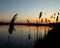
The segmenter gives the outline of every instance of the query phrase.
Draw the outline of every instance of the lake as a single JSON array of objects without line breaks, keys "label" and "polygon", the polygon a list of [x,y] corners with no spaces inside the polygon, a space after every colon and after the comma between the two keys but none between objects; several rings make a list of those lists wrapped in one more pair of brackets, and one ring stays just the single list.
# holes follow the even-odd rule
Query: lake
[{"label": "lake", "polygon": [[39,38],[42,39],[47,35],[49,30],[52,30],[52,28],[48,26],[29,26],[19,25],[15,25],[14,28],[15,28],[12,33],[9,33],[8,28],[9,30],[9,25],[5,26],[7,25],[2,25],[4,26],[0,26],[0,48],[33,48],[34,42],[36,40]]}]

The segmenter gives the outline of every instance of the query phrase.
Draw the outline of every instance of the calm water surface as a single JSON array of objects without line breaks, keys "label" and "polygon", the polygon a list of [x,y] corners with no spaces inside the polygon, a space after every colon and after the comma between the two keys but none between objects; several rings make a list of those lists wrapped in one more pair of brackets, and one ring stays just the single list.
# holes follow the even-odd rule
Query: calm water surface
[{"label": "calm water surface", "polygon": [[48,31],[52,29],[53,28],[51,28],[47,26],[23,26],[19,25],[21,26],[14,26],[15,30],[14,29],[12,33],[9,33],[8,28],[9,30],[9,26],[0,26],[0,48],[32,48],[35,40],[39,39],[37,38],[43,39],[48,33]]}]

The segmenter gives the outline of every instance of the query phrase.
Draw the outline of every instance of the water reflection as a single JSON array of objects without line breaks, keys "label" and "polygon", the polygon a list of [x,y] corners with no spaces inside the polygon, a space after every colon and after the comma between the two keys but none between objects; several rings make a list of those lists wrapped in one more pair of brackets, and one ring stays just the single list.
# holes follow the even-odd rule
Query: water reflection
[{"label": "water reflection", "polygon": [[11,48],[12,45],[10,41],[10,37],[12,34],[14,29],[16,31],[14,27],[15,26],[9,26],[8,33],[9,31],[8,40],[8,46],[6,47]]},{"label": "water reflection", "polygon": [[[33,48],[34,41],[38,39],[38,38],[43,39],[45,36],[46,35],[48,34],[48,31],[52,29],[53,28],[51,28],[47,26],[23,26],[19,25],[21,26],[15,26],[11,27],[16,29],[16,31],[12,31],[14,30],[8,32],[7,30],[9,26],[4,26],[0,27],[1,31],[0,29],[0,39],[3,39],[1,40],[0,41],[1,42],[0,44],[0,46],[3,41],[4,39],[4,42],[7,42],[7,38],[8,38],[8,48]],[[3,43],[4,45],[3,44],[4,47],[5,48],[7,46],[4,46],[5,44],[7,43]],[[2,31],[2,29],[3,29],[3,30]],[[7,36],[8,36],[9,37],[7,37]]]},{"label": "water reflection", "polygon": [[36,26],[37,31],[36,34],[36,39],[38,39],[38,26]]},{"label": "water reflection", "polygon": [[60,48],[60,25],[59,27],[60,24],[58,24],[55,26],[56,27],[51,30],[47,32],[49,33],[42,39],[39,39],[35,40],[34,45],[33,47],[36,48]]}]

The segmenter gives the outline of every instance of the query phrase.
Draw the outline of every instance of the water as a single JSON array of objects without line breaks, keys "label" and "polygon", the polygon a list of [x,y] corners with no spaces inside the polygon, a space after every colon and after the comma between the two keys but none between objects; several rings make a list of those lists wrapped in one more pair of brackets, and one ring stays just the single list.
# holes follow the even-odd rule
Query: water
[{"label": "water", "polygon": [[14,29],[12,33],[9,33],[8,28],[9,30],[9,26],[7,26],[3,25],[5,26],[0,26],[0,48],[32,48],[35,40],[39,39],[37,38],[43,39],[48,33],[48,31],[52,29],[53,28],[51,28],[47,26],[20,26],[22,25],[16,26],[18,25],[14,26],[15,30]]}]

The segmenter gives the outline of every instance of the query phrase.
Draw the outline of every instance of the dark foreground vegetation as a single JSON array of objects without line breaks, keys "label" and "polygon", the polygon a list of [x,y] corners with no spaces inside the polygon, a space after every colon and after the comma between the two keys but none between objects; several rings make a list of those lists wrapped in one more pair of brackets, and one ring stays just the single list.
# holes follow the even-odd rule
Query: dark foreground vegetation
[{"label": "dark foreground vegetation", "polygon": [[56,25],[52,30],[48,31],[48,35],[45,36],[44,39],[37,39],[34,43],[34,47],[32,48],[60,48],[60,23],[58,24],[56,24]]}]

